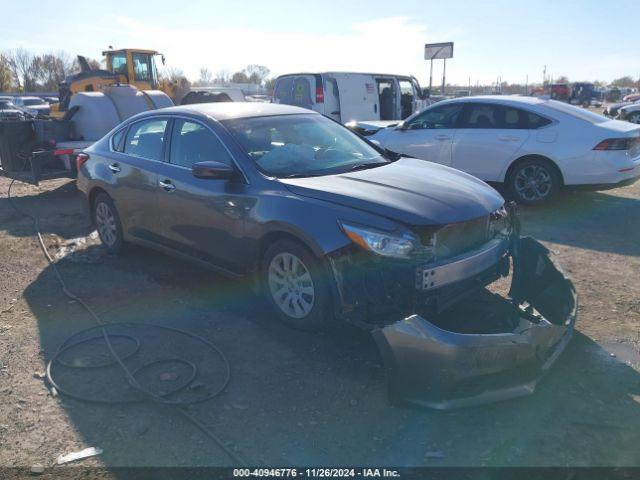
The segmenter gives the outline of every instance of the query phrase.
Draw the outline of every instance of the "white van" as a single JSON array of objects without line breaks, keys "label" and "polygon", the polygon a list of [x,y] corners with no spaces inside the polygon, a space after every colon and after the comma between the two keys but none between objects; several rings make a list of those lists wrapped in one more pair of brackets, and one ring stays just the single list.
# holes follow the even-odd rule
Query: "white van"
[{"label": "white van", "polygon": [[272,102],[293,105],[313,110],[342,123],[361,120],[401,120],[431,104],[415,77],[398,75],[344,72],[325,72],[323,73],[305,73],[281,75],[275,81]]}]

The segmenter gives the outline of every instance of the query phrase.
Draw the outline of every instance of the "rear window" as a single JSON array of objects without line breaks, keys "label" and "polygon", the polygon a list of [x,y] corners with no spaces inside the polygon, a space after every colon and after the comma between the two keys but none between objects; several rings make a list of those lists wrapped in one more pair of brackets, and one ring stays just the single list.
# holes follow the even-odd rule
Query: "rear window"
[{"label": "rear window", "polygon": [[41,105],[45,104],[44,100],[40,99],[25,99],[23,103],[24,103],[25,106],[30,106]]},{"label": "rear window", "polygon": [[548,125],[552,123],[552,121],[546,118],[531,112],[527,112],[527,121],[530,129],[536,129]]},{"label": "rear window", "polygon": [[315,96],[317,87],[322,87],[322,78],[318,75],[303,75],[293,76],[280,77],[275,85],[274,97],[278,103],[297,106],[308,109],[312,109],[314,103],[313,99]]},{"label": "rear window", "polygon": [[602,115],[601,115],[580,107],[557,101],[551,100],[543,104],[552,109],[585,121],[595,124],[602,123],[610,120]]}]

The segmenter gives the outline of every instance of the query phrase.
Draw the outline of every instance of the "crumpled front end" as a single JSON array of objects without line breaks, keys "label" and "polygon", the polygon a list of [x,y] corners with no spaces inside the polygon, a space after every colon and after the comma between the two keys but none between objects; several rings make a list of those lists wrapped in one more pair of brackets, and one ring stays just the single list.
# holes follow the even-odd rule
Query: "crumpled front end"
[{"label": "crumpled front end", "polygon": [[445,315],[432,319],[414,315],[371,331],[384,360],[390,397],[396,400],[406,401],[437,409],[448,409],[464,407],[522,396],[533,392],[540,377],[556,360],[571,337],[576,318],[577,298],[573,284],[552,261],[548,250],[534,239],[527,237],[514,240],[511,250],[513,269],[512,281],[509,296],[501,296],[485,290],[460,302]]}]

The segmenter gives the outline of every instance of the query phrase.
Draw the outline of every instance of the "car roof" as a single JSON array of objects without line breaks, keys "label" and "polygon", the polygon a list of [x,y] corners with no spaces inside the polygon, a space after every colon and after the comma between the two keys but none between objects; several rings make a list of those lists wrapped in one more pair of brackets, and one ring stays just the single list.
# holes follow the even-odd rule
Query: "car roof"
[{"label": "car roof", "polygon": [[498,103],[507,104],[538,105],[542,105],[549,102],[549,100],[536,97],[513,95],[486,95],[484,96],[472,96],[456,98],[435,103],[433,106],[444,103],[466,103],[470,102],[479,103]]},{"label": "car roof", "polygon": [[[311,110],[288,105],[250,102],[216,102],[212,103],[193,104],[164,108],[161,112],[172,113],[187,113],[205,116],[218,120],[226,120],[243,118],[282,115],[303,114],[319,114]],[[149,113],[158,112],[156,111],[150,111]]]}]

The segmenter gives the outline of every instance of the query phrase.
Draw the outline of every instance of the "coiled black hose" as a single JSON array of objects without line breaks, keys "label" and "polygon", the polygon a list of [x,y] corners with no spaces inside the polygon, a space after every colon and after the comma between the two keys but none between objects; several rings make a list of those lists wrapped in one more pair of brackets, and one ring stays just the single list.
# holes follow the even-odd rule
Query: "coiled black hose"
[{"label": "coiled black hose", "polygon": [[[86,402],[119,404],[132,402],[132,400],[110,400],[87,397],[63,388],[53,379],[52,366],[55,362],[65,366],[59,355],[73,347],[100,337],[95,336],[74,342],[76,338],[91,331],[98,330],[104,341],[114,361],[91,366],[95,368],[116,364],[120,366],[129,384],[144,397],[133,402],[148,400],[165,405],[175,406],[180,413],[198,427],[235,461],[238,465],[247,465],[246,461],[226,445],[221,438],[183,407],[209,400],[220,395],[226,388],[230,380],[230,365],[224,353],[215,345],[201,336],[182,330],[166,326],[149,324],[131,324],[127,323],[111,324],[104,322],[96,312],[82,299],[70,291],[58,268],[57,264],[48,252],[41,233],[38,216],[21,210],[14,202],[10,192],[20,174],[31,160],[31,154],[21,154],[24,160],[21,168],[12,179],[7,190],[7,199],[14,210],[32,220],[39,245],[45,257],[52,268],[66,296],[83,307],[98,325],[76,333],[62,343],[47,364],[46,377],[51,386],[64,395]],[[108,333],[108,328],[134,326],[151,327],[185,335],[202,343],[222,360],[224,367],[224,377],[219,388],[208,394],[194,399],[180,399],[174,400],[166,397],[189,386],[197,373],[197,367],[193,362],[179,358],[163,359],[148,363],[134,371],[130,370],[123,361],[137,352],[140,343],[138,339],[130,335],[112,334]],[[179,388],[160,394],[143,387],[134,375],[141,370],[166,361],[173,361],[188,365],[192,371],[188,382],[183,382]],[[125,336],[136,342],[136,350],[125,358],[118,355],[111,342],[111,338]]]}]

